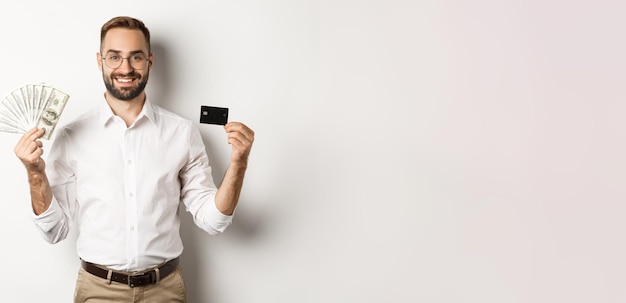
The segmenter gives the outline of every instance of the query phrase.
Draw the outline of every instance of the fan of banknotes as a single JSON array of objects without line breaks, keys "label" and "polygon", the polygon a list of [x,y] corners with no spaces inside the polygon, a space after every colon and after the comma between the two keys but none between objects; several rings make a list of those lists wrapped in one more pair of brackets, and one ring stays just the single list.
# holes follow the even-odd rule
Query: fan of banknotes
[{"label": "fan of banknotes", "polygon": [[51,86],[44,84],[28,84],[14,90],[10,93],[0,100],[0,132],[24,134],[34,127],[44,128],[45,132],[42,138],[46,139],[50,138],[68,100],[69,95]]}]

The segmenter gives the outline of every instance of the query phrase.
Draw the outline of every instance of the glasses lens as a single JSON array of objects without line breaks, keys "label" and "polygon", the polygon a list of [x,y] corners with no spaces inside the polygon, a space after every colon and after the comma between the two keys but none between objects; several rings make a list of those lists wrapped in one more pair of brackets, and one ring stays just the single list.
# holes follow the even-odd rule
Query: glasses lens
[{"label": "glasses lens", "polygon": [[146,66],[147,58],[142,54],[136,54],[131,56],[127,58],[124,58],[118,55],[110,54],[104,58],[105,63],[109,68],[114,69],[119,68],[122,64],[123,60],[128,60],[133,69],[142,69]]},{"label": "glasses lens", "polygon": [[144,68],[147,61],[145,56],[142,54],[135,54],[126,59],[129,60],[129,61],[131,65],[134,69],[142,69]]},{"label": "glasses lens", "polygon": [[110,68],[114,69],[120,66],[122,61],[122,60],[121,56],[115,55],[107,55],[104,59],[106,65]]}]

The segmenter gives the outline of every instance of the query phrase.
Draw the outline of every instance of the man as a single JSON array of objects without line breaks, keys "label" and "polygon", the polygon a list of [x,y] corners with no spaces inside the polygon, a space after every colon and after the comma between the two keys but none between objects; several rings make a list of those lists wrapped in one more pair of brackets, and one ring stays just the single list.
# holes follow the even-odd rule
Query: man
[{"label": "man", "polygon": [[241,123],[231,122],[224,126],[232,151],[229,165],[219,189],[214,185],[206,151],[196,125],[149,102],[144,91],[153,62],[149,31],[141,21],[130,17],[116,17],[104,24],[101,30],[101,44],[97,59],[106,88],[102,104],[59,130],[46,162],[41,158],[43,129],[32,129],[21,138],[14,151],[26,167],[30,188],[34,220],[45,239],[52,243],[64,240],[73,222],[78,226],[77,251],[82,263],[78,275],[74,302],[185,302],[184,284],[178,260],[183,248],[179,232],[178,207],[181,201],[193,216],[195,224],[210,234],[220,234],[230,224],[240,193],[255,132]]}]

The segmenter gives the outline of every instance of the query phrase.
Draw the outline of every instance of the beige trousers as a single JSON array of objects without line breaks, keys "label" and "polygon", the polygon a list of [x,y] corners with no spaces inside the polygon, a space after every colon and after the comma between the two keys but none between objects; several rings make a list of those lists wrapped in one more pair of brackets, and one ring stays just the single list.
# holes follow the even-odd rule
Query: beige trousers
[{"label": "beige trousers", "polygon": [[160,281],[156,284],[139,287],[130,288],[128,285],[115,282],[110,283],[105,279],[93,275],[80,268],[78,274],[74,298],[74,303],[108,303],[112,302],[135,303],[182,303],[186,302],[186,290],[184,284],[181,267],[179,265],[176,270]]}]

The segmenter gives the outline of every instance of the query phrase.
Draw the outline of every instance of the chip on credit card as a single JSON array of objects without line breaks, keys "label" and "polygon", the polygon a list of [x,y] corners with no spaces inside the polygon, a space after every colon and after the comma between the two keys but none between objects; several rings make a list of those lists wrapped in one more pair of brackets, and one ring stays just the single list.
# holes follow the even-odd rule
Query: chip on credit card
[{"label": "chip on credit card", "polygon": [[202,105],[201,110],[200,123],[208,124],[223,125],[227,124],[228,120],[228,108],[217,107],[211,106],[206,106]]}]

